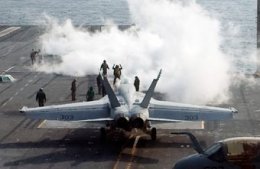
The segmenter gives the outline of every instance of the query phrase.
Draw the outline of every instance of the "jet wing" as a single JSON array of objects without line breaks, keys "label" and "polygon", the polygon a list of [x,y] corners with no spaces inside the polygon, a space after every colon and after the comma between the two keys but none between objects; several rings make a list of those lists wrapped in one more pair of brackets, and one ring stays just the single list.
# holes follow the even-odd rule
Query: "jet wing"
[{"label": "jet wing", "polygon": [[59,105],[55,105],[42,107],[32,108],[23,107],[20,111],[20,112],[25,113],[27,117],[34,119],[50,120],[71,121],[82,121],[91,122],[108,121],[113,120],[110,116],[110,109],[108,103],[103,100],[96,100],[98,101],[84,102],[74,103]]},{"label": "jet wing", "polygon": [[233,108],[227,109],[228,108],[223,108],[204,106],[198,106],[186,104],[174,103],[175,102],[160,101],[153,99],[152,99],[149,106],[149,120],[151,121],[166,122],[170,122],[191,121],[202,121],[219,120],[223,120],[232,119],[233,117],[233,113],[237,113],[237,110]]}]

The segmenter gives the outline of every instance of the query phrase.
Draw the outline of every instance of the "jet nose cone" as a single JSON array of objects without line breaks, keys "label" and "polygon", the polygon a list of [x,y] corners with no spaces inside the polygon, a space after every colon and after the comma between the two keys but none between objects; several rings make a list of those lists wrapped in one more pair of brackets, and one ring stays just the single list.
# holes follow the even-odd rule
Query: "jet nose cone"
[{"label": "jet nose cone", "polygon": [[197,163],[198,165],[201,161],[201,158],[199,154],[193,154],[195,155],[191,155],[180,160],[176,162],[176,163],[173,168],[174,169],[197,169],[199,165],[196,166]]},{"label": "jet nose cone", "polygon": [[183,160],[179,161],[174,165],[173,169],[192,169],[187,160]]}]

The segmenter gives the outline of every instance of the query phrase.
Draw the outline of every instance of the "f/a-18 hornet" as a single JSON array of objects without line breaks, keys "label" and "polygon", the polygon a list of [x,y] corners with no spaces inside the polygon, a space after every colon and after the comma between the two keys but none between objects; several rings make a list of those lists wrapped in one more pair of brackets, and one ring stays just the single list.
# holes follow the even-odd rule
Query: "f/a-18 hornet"
[{"label": "f/a-18 hornet", "polygon": [[150,134],[152,140],[156,140],[156,128],[151,126],[153,122],[160,123],[170,122],[193,121],[222,120],[233,119],[233,113],[237,112],[237,110],[233,108],[223,108],[204,106],[199,106],[163,101],[156,100],[152,98],[157,83],[162,72],[160,71],[157,78],[153,80],[146,94],[140,92],[136,92],[133,85],[122,81],[116,91],[113,90],[109,83],[107,77],[103,77],[102,82],[105,88],[107,95],[102,98],[101,99],[89,102],[82,102],[58,105],[54,105],[43,107],[31,108],[23,107],[19,112],[25,112],[28,118],[36,119],[66,121],[98,122],[101,126],[101,135],[102,137],[106,135],[107,130],[111,130],[119,128],[128,131],[130,131],[135,128],[140,129],[146,133]]}]

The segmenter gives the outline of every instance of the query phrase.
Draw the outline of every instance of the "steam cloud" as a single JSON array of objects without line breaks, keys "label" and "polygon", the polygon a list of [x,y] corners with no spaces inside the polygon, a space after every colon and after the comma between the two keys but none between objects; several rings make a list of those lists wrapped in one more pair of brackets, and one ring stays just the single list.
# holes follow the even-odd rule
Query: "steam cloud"
[{"label": "steam cloud", "polygon": [[157,90],[164,93],[173,101],[179,101],[188,103],[205,104],[212,101],[222,102],[228,98],[228,89],[230,85],[230,77],[228,73],[231,67],[229,56],[225,55],[220,49],[221,42],[220,29],[220,24],[218,20],[211,17],[203,8],[193,1],[182,3],[176,1],[158,0],[129,0],[128,3],[132,19],[135,24],[132,28],[126,31],[121,31],[111,22],[105,23],[110,26],[100,32],[90,33],[82,28],[75,28],[70,20],[60,23],[52,18],[47,19],[47,32],[41,36],[40,43],[43,53],[58,55],[62,57],[62,63],[53,65],[47,63],[39,65],[37,70],[52,73],[60,73],[66,75],[79,76],[83,76],[87,74],[97,74],[103,60],[107,60],[110,67],[109,73],[112,77],[112,69],[113,64],[121,64],[123,67],[123,76],[130,79],[131,84],[137,74],[141,80],[141,89],[147,89],[154,77],[155,79],[159,71],[162,67],[162,76],[157,86]]}]

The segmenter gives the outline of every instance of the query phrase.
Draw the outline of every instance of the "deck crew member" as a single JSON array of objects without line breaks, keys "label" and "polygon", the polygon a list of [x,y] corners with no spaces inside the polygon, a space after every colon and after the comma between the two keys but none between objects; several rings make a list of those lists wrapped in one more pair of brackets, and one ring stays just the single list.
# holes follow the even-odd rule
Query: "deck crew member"
[{"label": "deck crew member", "polygon": [[37,52],[36,50],[35,52],[33,48],[32,51],[30,54],[30,56],[32,64],[33,65],[35,61]]},{"label": "deck crew member", "polygon": [[136,91],[139,91],[140,80],[139,80],[138,76],[135,76],[134,84]]},{"label": "deck crew member", "polygon": [[107,63],[106,64],[106,60],[104,60],[100,68],[100,71],[102,68],[102,72],[103,76],[107,76],[107,69],[109,69],[109,67]]},{"label": "deck crew member", "polygon": [[87,100],[88,101],[93,101],[94,99],[94,91],[92,86],[88,88],[90,89],[87,91],[87,96],[86,94]]},{"label": "deck crew member", "polygon": [[42,88],[40,88],[36,95],[36,101],[38,101],[39,107],[43,107],[45,102],[46,102],[46,96]]},{"label": "deck crew member", "polygon": [[121,63],[119,67],[119,65],[114,66],[116,65],[113,66],[114,72],[114,80],[113,84],[115,84],[116,80],[116,78],[120,79],[121,75],[121,72],[122,68]]},{"label": "deck crew member", "polygon": [[75,101],[76,99],[76,79],[74,79],[71,84],[71,95],[72,101]]}]

